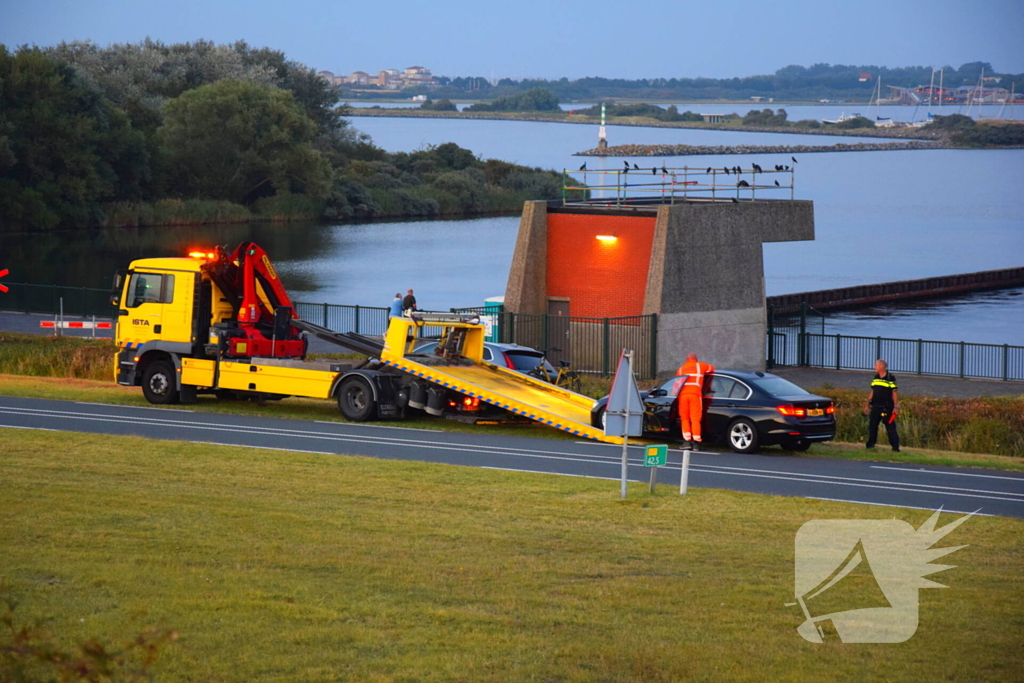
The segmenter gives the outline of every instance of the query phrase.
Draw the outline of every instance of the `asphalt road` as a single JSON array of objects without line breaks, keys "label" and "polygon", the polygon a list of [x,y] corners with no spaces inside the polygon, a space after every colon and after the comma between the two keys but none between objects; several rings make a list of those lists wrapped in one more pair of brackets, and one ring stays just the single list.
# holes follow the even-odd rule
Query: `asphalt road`
[{"label": "asphalt road", "polygon": [[[0,444],[7,428],[19,428],[124,435],[275,450],[284,450],[431,462],[496,469],[618,480],[622,447],[594,442],[577,442],[412,429],[380,423],[347,424],[205,413],[196,411],[0,397]],[[1024,518],[1024,475],[993,470],[904,465],[801,456],[753,455],[697,451],[692,457],[688,486],[879,505],[966,512]],[[681,471],[681,451],[670,450],[668,467],[659,468],[659,483],[678,485]],[[629,479],[648,482],[649,472],[642,464],[642,447],[629,447]]]}]

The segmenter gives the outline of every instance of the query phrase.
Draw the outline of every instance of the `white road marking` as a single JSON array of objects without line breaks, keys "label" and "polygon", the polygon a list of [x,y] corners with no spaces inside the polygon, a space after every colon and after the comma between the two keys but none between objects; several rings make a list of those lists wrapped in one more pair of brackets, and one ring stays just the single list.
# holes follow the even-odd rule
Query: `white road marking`
[{"label": "white road marking", "polygon": [[1016,481],[1024,484],[1024,476],[1018,477],[955,472],[931,470],[920,468],[913,468],[893,467],[872,465],[872,469],[877,469],[902,471],[943,475],[965,476],[974,477],[998,479]]},{"label": "white road marking", "polygon": [[436,430],[417,428],[398,427],[394,426],[362,423],[350,422],[340,422],[316,420],[315,423],[321,424],[350,427],[362,427],[382,429],[393,430],[412,431],[434,433],[440,433],[444,430]]},{"label": "white road marking", "polygon": [[77,401],[76,404],[83,405],[90,405],[106,407],[121,408],[129,408],[139,410],[149,410],[176,413],[194,413],[195,411],[184,409],[161,408],[145,406],[136,406],[130,405],[112,404],[93,402],[85,402]]},{"label": "white road marking", "polygon": [[[935,508],[918,506],[911,506],[895,504],[860,501],[820,497],[806,496],[805,499],[858,504],[888,507],[893,507],[922,510],[935,511]],[[976,516],[996,516],[988,513],[982,513],[978,511],[973,512],[961,511],[941,508],[941,511],[953,514],[973,514]]]},{"label": "white road marking", "polygon": [[709,468],[718,473],[725,474],[733,474],[737,472],[754,472],[764,476],[773,477],[779,474],[784,474],[792,476],[819,479],[832,479],[842,482],[867,482],[875,484],[881,483],[932,489],[943,491],[963,491],[981,493],[994,493],[1003,495],[1020,496],[1024,501],[1024,492],[993,491],[935,485],[912,482],[903,482],[831,475],[812,473],[782,472],[767,470],[716,465],[709,465],[702,463],[698,466]]},{"label": "white road marking", "polygon": [[0,428],[20,429],[27,430],[45,431],[56,432],[61,430],[47,428],[35,427],[22,426],[14,425],[0,425]]},{"label": "white road marking", "polygon": [[[150,426],[184,428],[268,436],[302,436],[322,440],[476,453],[501,456],[515,456],[593,464],[614,465],[619,461],[615,456],[586,455],[554,451],[510,448],[437,441],[423,441],[371,436],[358,437],[278,428],[250,427],[240,428],[232,425],[152,418],[121,419],[107,415],[38,409],[0,408],[0,412],[51,418],[63,417],[73,419],[130,424],[134,426]],[[762,469],[696,464],[691,468],[698,472],[755,478],[900,491],[905,493],[942,494],[971,498],[1024,502],[1024,493],[993,491],[846,477],[808,473],[780,473]],[[678,470],[681,466],[666,466],[665,469]],[[638,460],[631,463],[638,465],[642,463]],[[1018,496],[1018,498],[1008,498],[1003,496]]]}]

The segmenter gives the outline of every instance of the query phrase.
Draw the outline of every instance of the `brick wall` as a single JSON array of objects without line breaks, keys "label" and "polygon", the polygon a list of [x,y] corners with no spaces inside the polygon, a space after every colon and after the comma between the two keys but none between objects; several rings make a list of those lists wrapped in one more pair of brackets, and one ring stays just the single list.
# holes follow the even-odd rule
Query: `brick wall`
[{"label": "brick wall", "polygon": [[[570,301],[570,315],[582,317],[612,317],[642,315],[643,306],[656,218],[652,216],[632,217],[552,213],[547,216],[547,272],[546,289],[548,297],[568,297]],[[597,235],[616,236],[616,241],[610,243],[598,240]]]}]

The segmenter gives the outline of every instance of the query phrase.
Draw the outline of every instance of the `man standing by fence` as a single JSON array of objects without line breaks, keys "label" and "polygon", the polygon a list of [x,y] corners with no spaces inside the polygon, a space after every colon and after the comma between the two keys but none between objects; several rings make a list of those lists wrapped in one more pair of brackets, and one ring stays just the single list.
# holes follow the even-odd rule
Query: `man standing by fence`
[{"label": "man standing by fence", "polygon": [[413,292],[413,289],[409,288],[406,296],[403,300],[403,311],[418,311],[416,299]]},{"label": "man standing by fence", "polygon": [[707,376],[715,371],[715,367],[707,363],[701,363],[695,353],[689,353],[686,362],[677,370],[677,375],[685,378],[678,399],[678,406],[681,430],[684,441],[682,446],[682,450],[692,450],[692,442],[700,444],[702,440],[701,422],[703,411],[704,380]]},{"label": "man standing by fence", "polygon": [[879,359],[875,364],[876,375],[871,383],[871,389],[865,403],[864,411],[869,417],[868,437],[865,448],[871,449],[876,446],[879,422],[884,423],[890,444],[894,452],[900,452],[899,441],[895,420],[899,410],[897,385],[895,377],[887,371],[887,361]]},{"label": "man standing by fence", "polygon": [[403,299],[400,293],[396,293],[394,299],[390,305],[390,310],[389,317],[402,317],[404,305],[403,304]]}]

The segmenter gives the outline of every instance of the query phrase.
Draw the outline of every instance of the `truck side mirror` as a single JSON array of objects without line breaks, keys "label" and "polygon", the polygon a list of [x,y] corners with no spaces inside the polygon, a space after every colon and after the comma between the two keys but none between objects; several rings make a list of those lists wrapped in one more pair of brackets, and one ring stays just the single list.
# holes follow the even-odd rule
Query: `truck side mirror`
[{"label": "truck side mirror", "polygon": [[132,271],[122,269],[115,272],[113,280],[110,302],[113,307],[118,307],[120,304],[121,296],[125,282],[130,275]]}]

